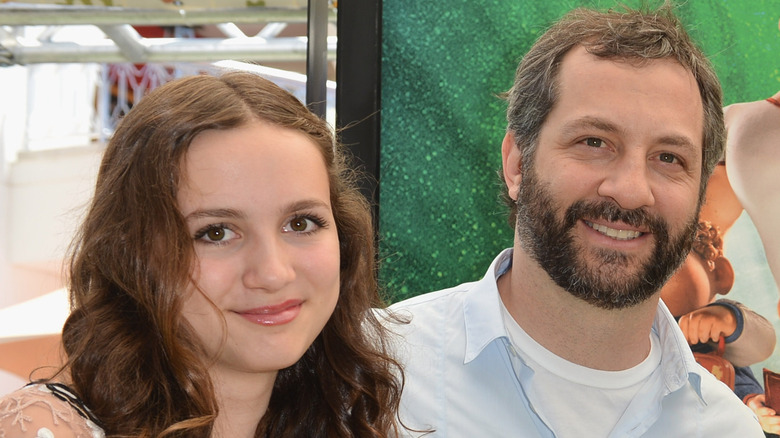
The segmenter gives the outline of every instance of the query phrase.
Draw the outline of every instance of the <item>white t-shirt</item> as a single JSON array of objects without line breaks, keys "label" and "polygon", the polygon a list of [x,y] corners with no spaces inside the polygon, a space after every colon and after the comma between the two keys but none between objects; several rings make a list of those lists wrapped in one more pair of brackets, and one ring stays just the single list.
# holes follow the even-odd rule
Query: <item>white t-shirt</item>
[{"label": "white t-shirt", "polygon": [[[535,372],[529,386],[525,390],[532,407],[559,438],[608,437],[638,392],[652,380],[661,378],[660,369],[661,355],[658,336],[652,331],[650,337],[651,348],[647,357],[639,364],[629,369],[620,371],[605,371],[588,368],[568,361],[552,353],[529,336],[511,316],[502,301],[501,306],[504,323],[515,353]],[[554,391],[545,390],[554,387]],[[568,394],[564,398],[559,394]]]}]

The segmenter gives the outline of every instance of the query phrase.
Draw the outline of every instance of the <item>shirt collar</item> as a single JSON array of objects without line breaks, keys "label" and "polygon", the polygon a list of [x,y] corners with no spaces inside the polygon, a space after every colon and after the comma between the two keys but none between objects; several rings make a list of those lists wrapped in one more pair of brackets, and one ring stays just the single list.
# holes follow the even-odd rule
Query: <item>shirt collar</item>
[{"label": "shirt collar", "polygon": [[[466,335],[466,346],[464,363],[469,363],[481,354],[487,345],[500,338],[508,338],[501,313],[500,300],[497,285],[497,279],[511,268],[513,251],[510,247],[504,250],[493,260],[484,277],[466,292],[463,309]],[[664,380],[668,391],[673,392],[681,388],[687,379],[703,402],[701,390],[701,376],[688,344],[665,304],[659,300],[652,328],[659,338],[662,351],[661,367]]]},{"label": "shirt collar", "polygon": [[673,392],[682,387],[686,379],[691,384],[700,399],[704,402],[701,390],[701,377],[700,372],[689,346],[672,315],[662,300],[659,300],[656,314],[654,320],[652,330],[658,335],[662,349],[662,358],[661,363],[662,373],[668,392]]},{"label": "shirt collar", "polygon": [[497,286],[497,279],[511,268],[513,250],[510,248],[503,251],[494,259],[483,278],[477,282],[467,292],[463,307],[466,335],[466,347],[464,363],[468,363],[476,358],[488,344],[501,337],[508,337],[501,314],[500,299]]}]

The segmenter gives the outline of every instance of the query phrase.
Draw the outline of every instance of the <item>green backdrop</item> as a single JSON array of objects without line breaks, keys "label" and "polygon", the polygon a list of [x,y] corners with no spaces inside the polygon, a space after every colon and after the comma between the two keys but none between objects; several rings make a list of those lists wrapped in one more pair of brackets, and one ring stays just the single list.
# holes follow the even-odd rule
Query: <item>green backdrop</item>
[{"label": "green backdrop", "polygon": [[[499,186],[500,146],[506,126],[503,101],[496,96],[510,87],[517,63],[541,31],[570,8],[581,5],[602,8],[616,5],[611,1],[467,0],[387,0],[383,1],[381,147],[379,236],[382,265],[379,278],[393,301],[480,278],[497,252],[511,245],[513,233],[506,221],[505,209],[498,201]],[[780,0],[697,0],[685,2],[677,9],[687,28],[712,60],[724,86],[725,104],[763,99],[780,89]],[[748,217],[743,217],[727,236],[731,259],[737,273],[737,283],[730,297],[740,299],[779,326],[776,308],[778,294],[771,279],[760,244]]]},{"label": "green backdrop", "polygon": [[[497,251],[511,244],[512,232],[505,221],[505,211],[497,199],[501,141],[505,132],[504,102],[496,96],[510,87],[516,65],[536,37],[551,22],[575,5],[610,7],[613,1],[543,2],[536,0],[456,0],[440,1],[386,0],[383,5],[383,34],[380,205],[380,247],[383,264],[380,277],[394,300],[476,279],[482,275]],[[778,27],[780,0],[727,1],[723,0],[695,0],[680,6],[679,12],[691,32],[711,58],[724,85],[725,103],[754,100],[772,95],[780,86],[780,33]]]}]

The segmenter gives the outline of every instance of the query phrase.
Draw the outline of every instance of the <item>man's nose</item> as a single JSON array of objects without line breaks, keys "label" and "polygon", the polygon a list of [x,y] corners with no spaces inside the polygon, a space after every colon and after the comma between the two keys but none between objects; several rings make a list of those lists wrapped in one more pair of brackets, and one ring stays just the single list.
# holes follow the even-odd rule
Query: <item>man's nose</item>
[{"label": "man's nose", "polygon": [[599,186],[598,191],[599,196],[610,198],[622,208],[628,210],[634,210],[639,208],[652,206],[655,202],[649,174],[648,160],[643,156],[627,156],[615,162],[608,168],[607,172]]}]

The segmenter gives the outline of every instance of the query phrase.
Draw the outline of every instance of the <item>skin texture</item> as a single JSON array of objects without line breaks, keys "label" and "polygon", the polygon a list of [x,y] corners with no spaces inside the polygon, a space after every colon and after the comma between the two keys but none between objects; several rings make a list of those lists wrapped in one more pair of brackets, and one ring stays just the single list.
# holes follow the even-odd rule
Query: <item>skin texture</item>
[{"label": "skin texture", "polygon": [[[322,329],[333,311],[339,294],[339,243],[330,205],[328,176],[321,156],[312,142],[299,133],[260,122],[234,129],[205,131],[194,139],[184,160],[184,181],[178,193],[179,206],[195,242],[196,264],[188,298],[184,301],[183,314],[215,362],[210,371],[221,392],[218,396],[225,404],[222,413],[247,413],[247,429],[252,433],[268,402],[278,370],[290,366],[301,358]],[[239,435],[218,418],[215,431]],[[230,427],[241,424],[232,419]]]},{"label": "skin texture", "polygon": [[[610,203],[623,210],[639,210],[666,223],[672,240],[688,231],[698,214],[698,198],[701,180],[703,111],[697,85],[692,75],[676,62],[666,59],[648,61],[640,66],[598,58],[576,47],[563,58],[559,81],[559,98],[542,127],[533,163],[524,163],[511,132],[503,142],[504,176],[509,196],[514,200],[525,181],[524,168],[532,166],[541,184],[548,188],[557,219],[561,219],[566,208],[579,201]],[[649,333],[659,294],[654,293],[633,305],[618,310],[601,308],[566,292],[530,254],[518,225],[512,272],[499,279],[499,291],[511,314],[530,336],[554,353],[570,361],[593,368],[607,370],[625,369],[639,363],[649,350]],[[643,272],[660,240],[645,223],[629,223],[604,217],[585,217],[575,222],[570,234],[578,249],[576,262],[583,271],[603,282],[628,284]],[[589,223],[630,234],[627,240],[616,239],[596,230]],[[669,275],[684,258],[684,253],[669,263]],[[593,335],[584,340],[579,334],[587,331]],[[536,312],[521,312],[525,308],[540,309]],[[576,322],[565,315],[577,314]],[[550,321],[567,321],[556,325]]]}]

